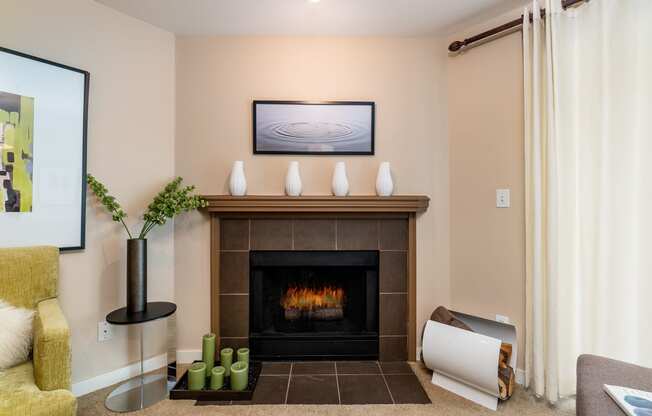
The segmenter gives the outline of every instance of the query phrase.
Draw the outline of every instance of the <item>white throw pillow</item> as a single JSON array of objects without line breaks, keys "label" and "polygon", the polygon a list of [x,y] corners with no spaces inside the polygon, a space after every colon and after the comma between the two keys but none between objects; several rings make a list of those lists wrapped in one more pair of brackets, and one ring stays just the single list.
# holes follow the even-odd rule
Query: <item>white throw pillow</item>
[{"label": "white throw pillow", "polygon": [[15,307],[0,299],[0,370],[6,369],[27,361],[32,345],[32,331],[34,311],[22,308]]}]

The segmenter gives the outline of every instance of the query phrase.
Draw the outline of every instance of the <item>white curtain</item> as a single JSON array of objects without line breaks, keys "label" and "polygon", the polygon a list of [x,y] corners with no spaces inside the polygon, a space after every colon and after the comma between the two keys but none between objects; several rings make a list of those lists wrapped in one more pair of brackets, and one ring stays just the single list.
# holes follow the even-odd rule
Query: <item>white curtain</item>
[{"label": "white curtain", "polygon": [[[652,367],[652,0],[594,0],[573,9],[561,10],[560,0],[546,0],[532,5],[534,20],[524,19],[523,32],[525,112],[527,300],[526,368],[527,382],[534,392],[552,402],[575,393],[576,360],[579,354],[592,353]],[[539,17],[539,7],[546,7],[546,18]]]}]

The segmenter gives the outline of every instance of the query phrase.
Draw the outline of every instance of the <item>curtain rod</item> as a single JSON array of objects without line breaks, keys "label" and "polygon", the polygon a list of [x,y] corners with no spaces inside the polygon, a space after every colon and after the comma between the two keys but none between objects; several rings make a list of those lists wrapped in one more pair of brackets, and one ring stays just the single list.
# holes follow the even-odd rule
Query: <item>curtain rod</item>
[{"label": "curtain rod", "polygon": [[[449,52],[457,52],[466,47],[481,40],[495,36],[514,28],[520,27],[522,24],[523,14],[521,17],[494,28],[486,31],[474,36],[467,38],[462,41],[455,41],[450,44],[448,48]],[[564,9],[583,2],[587,2],[590,0],[562,0],[561,2]],[[545,9],[541,9],[541,16],[544,17],[546,12]],[[532,13],[530,13],[530,20],[532,20]]]}]

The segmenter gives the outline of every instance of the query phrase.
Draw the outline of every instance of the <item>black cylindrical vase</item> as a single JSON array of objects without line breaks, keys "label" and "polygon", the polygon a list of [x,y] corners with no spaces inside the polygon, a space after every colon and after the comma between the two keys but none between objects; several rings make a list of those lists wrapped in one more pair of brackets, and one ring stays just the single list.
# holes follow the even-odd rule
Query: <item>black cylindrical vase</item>
[{"label": "black cylindrical vase", "polygon": [[127,239],[127,309],[128,313],[136,313],[145,311],[147,303],[147,239]]}]

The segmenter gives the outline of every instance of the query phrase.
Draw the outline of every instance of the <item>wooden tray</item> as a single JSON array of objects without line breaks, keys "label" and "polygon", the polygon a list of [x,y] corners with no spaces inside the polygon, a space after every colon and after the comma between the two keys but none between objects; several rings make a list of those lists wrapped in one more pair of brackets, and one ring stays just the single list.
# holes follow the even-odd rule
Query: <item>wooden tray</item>
[{"label": "wooden tray", "polygon": [[[249,366],[248,386],[245,390],[241,391],[230,390],[230,377],[224,377],[224,386],[219,390],[210,390],[210,377],[207,377],[205,388],[197,391],[192,391],[188,390],[188,372],[186,371],[178,381],[170,392],[169,397],[172,400],[186,400],[209,401],[242,401],[251,400],[262,368],[261,362],[257,361],[250,361]],[[216,361],[215,366],[220,365]]]}]

